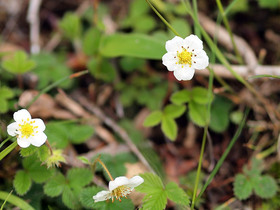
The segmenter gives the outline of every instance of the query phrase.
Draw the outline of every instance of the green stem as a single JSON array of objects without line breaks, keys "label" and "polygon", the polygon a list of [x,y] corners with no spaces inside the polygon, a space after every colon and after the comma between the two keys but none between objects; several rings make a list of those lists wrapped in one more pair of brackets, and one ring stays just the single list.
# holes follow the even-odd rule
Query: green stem
[{"label": "green stem", "polygon": [[197,172],[196,176],[194,189],[193,194],[191,206],[191,209],[193,210],[195,205],[196,197],[199,181],[201,170],[201,169],[203,158],[205,147],[207,134],[208,126],[207,124],[204,128],[203,140],[202,141],[201,150],[200,155],[199,162],[197,170]]},{"label": "green stem", "polygon": [[27,202],[16,196],[3,191],[0,191],[0,198],[1,200],[5,200],[10,203],[19,208],[23,210],[36,210],[31,206],[27,203]]},{"label": "green stem", "polygon": [[157,10],[152,4],[149,0],[146,0],[146,1],[153,10],[163,22],[176,36],[180,36],[180,35],[165,19]]},{"label": "green stem", "polygon": [[39,94],[34,97],[32,101],[30,101],[28,105],[24,108],[28,109],[41,95],[47,92],[53,88],[57,86],[63,82],[69,79],[75,78],[83,75],[88,73],[88,70],[83,70],[85,71],[81,71],[70,75],[63,78],[59,80],[58,80],[45,88],[42,90],[41,90]]},{"label": "green stem", "polygon": [[8,154],[17,146],[17,141],[16,141],[11,144],[5,149],[0,153],[0,161]]},{"label": "green stem", "polygon": [[216,0],[217,5],[223,19],[224,24],[230,36],[231,41],[236,55],[239,63],[242,64],[243,62],[243,60],[238,50],[235,42],[233,36],[233,34],[229,25],[229,23],[226,15],[220,0]]},{"label": "green stem", "polygon": [[[192,0],[192,2],[194,14],[195,17],[198,18],[198,15],[197,2],[196,0]],[[194,29],[194,31],[197,36],[200,37],[201,37],[201,32],[200,34],[199,26],[198,28],[195,24]]]},{"label": "green stem", "polygon": [[2,148],[2,147],[6,142],[12,138],[12,136],[9,136],[8,138],[3,141],[0,145],[0,148]]},{"label": "green stem", "polygon": [[197,199],[201,199],[200,198],[206,189],[213,179],[216,174],[219,170],[225,159],[229,153],[235,143],[240,135],[243,128],[245,124],[246,120],[249,110],[248,108],[245,112],[244,118],[243,119],[230,143],[221,157],[213,170],[210,175],[206,182],[202,188],[202,189],[197,197]]}]

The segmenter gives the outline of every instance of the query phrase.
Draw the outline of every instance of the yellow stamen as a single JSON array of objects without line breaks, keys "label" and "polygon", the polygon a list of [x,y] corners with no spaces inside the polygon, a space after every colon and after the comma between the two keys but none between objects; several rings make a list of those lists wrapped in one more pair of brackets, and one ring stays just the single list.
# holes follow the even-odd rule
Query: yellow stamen
[{"label": "yellow stamen", "polygon": [[114,202],[114,196],[116,199],[117,200],[121,201],[121,198],[124,197],[126,198],[127,195],[131,193],[132,189],[129,187],[123,185],[121,186],[120,186],[115,189],[111,192],[112,202]]},{"label": "yellow stamen", "polygon": [[[179,60],[176,64],[178,63],[181,64],[188,64],[189,66],[190,67],[191,67],[192,61],[192,53],[187,51],[186,49],[182,47],[183,50],[180,52],[177,51],[177,56]],[[182,69],[184,66],[185,65],[182,65]]]},{"label": "yellow stamen", "polygon": [[[22,138],[26,137],[27,138],[31,136],[34,136],[34,129],[38,127],[36,126],[31,125],[31,123],[29,122],[23,121],[23,124],[19,124],[19,127],[21,128],[17,129],[21,132],[22,137],[21,135]],[[29,121],[29,119],[26,120]]]}]

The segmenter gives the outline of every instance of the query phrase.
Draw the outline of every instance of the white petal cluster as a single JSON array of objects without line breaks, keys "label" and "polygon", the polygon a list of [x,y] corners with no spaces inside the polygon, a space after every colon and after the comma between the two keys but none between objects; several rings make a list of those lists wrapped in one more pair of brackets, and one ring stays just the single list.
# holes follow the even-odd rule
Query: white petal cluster
[{"label": "white petal cluster", "polygon": [[138,186],[144,182],[144,180],[143,178],[139,176],[135,176],[130,179],[124,176],[119,176],[121,177],[118,177],[114,180],[109,182],[109,191],[102,191],[97,193],[93,198],[96,201],[94,202],[104,201],[109,199],[113,199],[111,200],[114,201],[114,199],[121,201],[121,198],[126,196],[131,193],[134,188]]},{"label": "white petal cluster", "polygon": [[190,35],[184,39],[180,37],[176,36],[173,39],[166,42],[166,46],[167,53],[163,56],[162,60],[164,65],[166,66],[169,71],[174,71],[174,75],[176,79],[180,81],[183,80],[189,80],[193,78],[194,73],[196,69],[200,70],[206,68],[209,64],[209,59],[206,53],[203,49],[203,42],[195,35]]},{"label": "white petal cluster", "polygon": [[8,124],[7,130],[8,134],[12,136],[16,136],[18,145],[23,148],[27,148],[31,144],[37,147],[39,147],[44,144],[47,138],[47,137],[43,131],[45,130],[45,126],[44,122],[40,119],[32,119],[30,114],[26,109],[22,109],[14,113],[13,117],[15,121],[9,125]]}]

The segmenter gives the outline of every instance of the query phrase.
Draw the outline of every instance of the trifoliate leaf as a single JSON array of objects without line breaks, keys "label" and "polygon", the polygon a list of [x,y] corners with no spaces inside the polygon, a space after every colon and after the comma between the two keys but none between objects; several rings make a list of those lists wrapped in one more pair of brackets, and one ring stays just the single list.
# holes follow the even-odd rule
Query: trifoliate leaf
[{"label": "trifoliate leaf", "polygon": [[177,125],[174,119],[166,116],[165,116],[162,118],[161,129],[163,132],[169,139],[174,141],[176,139],[177,133],[177,129],[178,131]]},{"label": "trifoliate leaf", "polygon": [[[193,99],[196,103],[201,104],[207,104],[208,102],[208,90],[204,88],[200,87],[197,87],[193,88],[193,89],[191,93],[192,95],[192,101]],[[213,97],[211,96],[210,96],[211,98]],[[211,102],[211,99],[210,100]]]},{"label": "trifoliate leaf", "polygon": [[48,181],[44,186],[44,193],[49,196],[51,197],[55,197],[61,194],[66,184],[66,181],[64,177],[61,173],[58,173]]},{"label": "trifoliate leaf", "polygon": [[33,60],[29,59],[28,58],[27,54],[23,51],[18,51],[14,53],[13,57],[9,58],[8,60],[4,60],[2,63],[2,67],[6,70],[12,73],[17,74],[22,74],[33,69],[34,68],[36,64]]},{"label": "trifoliate leaf", "polygon": [[[100,187],[91,186],[93,187],[88,187],[81,190],[80,195],[80,200],[83,207],[88,208],[94,209],[94,208],[98,207],[98,202],[96,203],[94,202],[93,197],[95,195],[99,192],[105,189],[102,188]],[[104,206],[103,202],[101,205]],[[101,203],[100,201],[99,203]]]},{"label": "trifoliate leaf", "polygon": [[169,182],[166,186],[165,190],[166,190],[167,195],[168,199],[169,199],[174,202],[178,204],[185,205],[189,205],[189,197],[184,190],[183,190],[174,182]]},{"label": "trifoliate leaf", "polygon": [[150,114],[145,120],[143,124],[144,126],[149,127],[158,125],[161,121],[162,117],[162,112],[158,110],[159,111],[155,111]]},{"label": "trifoliate leaf", "polygon": [[278,189],[277,182],[276,184],[275,178],[274,180],[271,176],[265,175],[263,176],[254,177],[253,182],[254,183],[253,186],[255,193],[262,198],[272,198],[276,193]]},{"label": "trifoliate leaf", "polygon": [[144,182],[142,184],[135,188],[135,190],[140,192],[149,194],[157,192],[163,190],[163,184],[159,176],[155,174],[151,173],[145,173],[140,175],[144,180]]},{"label": "trifoliate leaf", "polygon": [[67,128],[64,123],[54,122],[49,122],[47,125],[45,132],[48,137],[48,141],[49,141],[51,145],[59,149],[61,149],[65,148],[68,144],[68,132]]},{"label": "trifoliate leaf", "polygon": [[217,96],[214,100],[211,107],[211,117],[209,126],[210,128],[211,129],[216,132],[222,132],[226,130],[229,124],[229,114],[231,107],[232,109],[233,104],[231,101],[224,97]]},{"label": "trifoliate leaf", "polygon": [[50,169],[47,169],[46,166],[42,165],[41,166],[41,161],[40,163],[35,155],[27,157],[23,161],[23,165],[26,170],[34,182],[39,183],[45,182],[45,181],[51,177],[54,171]]},{"label": "trifoliate leaf", "polygon": [[21,148],[20,153],[20,154],[22,157],[26,157],[30,156],[36,152],[38,148],[32,145],[28,146],[30,147],[25,148]]},{"label": "trifoliate leaf", "polygon": [[71,168],[67,173],[67,179],[69,183],[70,186],[74,188],[81,188],[86,185],[90,183],[93,178],[93,176],[90,170],[85,168]]},{"label": "trifoliate leaf", "polygon": [[237,174],[237,176],[236,176],[233,184],[234,186],[234,193],[237,198],[241,200],[247,199],[252,193],[253,187],[251,181],[247,179],[245,175],[241,174]]},{"label": "trifoliate leaf", "polygon": [[179,105],[189,102],[191,99],[191,92],[187,90],[181,90],[183,91],[179,91],[173,94],[172,95],[170,99],[172,103]]},{"label": "trifoliate leaf", "polygon": [[186,106],[184,105],[180,105],[170,104],[165,107],[163,112],[165,116],[172,118],[174,118],[174,119],[179,117],[185,112],[186,108]]},{"label": "trifoliate leaf", "polygon": [[74,144],[80,144],[84,142],[90,138],[93,135],[94,131],[93,127],[88,125],[76,125],[72,124],[71,126],[68,126],[69,130],[69,136],[70,141]]},{"label": "trifoliate leaf", "polygon": [[161,210],[165,209],[167,202],[167,195],[165,191],[163,190],[155,193],[151,193],[146,195],[145,196],[143,199],[143,204],[141,209],[146,210]]},{"label": "trifoliate leaf", "polygon": [[49,157],[50,153],[49,149],[46,145],[42,145],[42,146],[38,148],[37,153],[39,158],[41,162],[43,162]]},{"label": "trifoliate leaf", "polygon": [[203,104],[199,104],[193,101],[192,100],[189,104],[189,114],[192,121],[196,124],[200,126],[205,126],[207,122],[207,106]]},{"label": "trifoliate leaf", "polygon": [[32,183],[31,180],[30,176],[25,171],[21,170],[17,172],[14,179],[13,184],[17,193],[20,195],[24,195],[30,188]]},{"label": "trifoliate leaf", "polygon": [[63,189],[62,196],[62,200],[63,202],[68,208],[73,209],[80,209],[81,205],[79,201],[78,193],[76,193],[70,189],[71,188],[67,186]]}]

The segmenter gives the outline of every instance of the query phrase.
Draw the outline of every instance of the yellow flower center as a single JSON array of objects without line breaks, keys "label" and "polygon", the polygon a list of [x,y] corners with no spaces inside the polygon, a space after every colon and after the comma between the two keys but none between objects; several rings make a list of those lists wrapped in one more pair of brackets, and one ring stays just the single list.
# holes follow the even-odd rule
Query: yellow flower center
[{"label": "yellow flower center", "polygon": [[129,194],[131,193],[132,189],[129,187],[123,185],[121,186],[120,186],[115,189],[111,192],[112,202],[114,202],[114,196],[117,200],[121,201],[121,197],[125,197]]},{"label": "yellow flower center", "polygon": [[[22,120],[22,124],[19,124],[19,129],[18,129],[21,133],[21,138],[29,138],[30,136],[34,136],[34,132],[37,127],[38,129],[38,126],[31,125],[35,123],[35,121],[30,121],[29,117],[27,120],[27,121]],[[38,133],[38,131],[35,132]]]},{"label": "yellow flower center", "polygon": [[[186,49],[182,47],[184,49],[179,53],[177,50],[177,56],[179,60],[176,64],[188,64],[189,66],[190,67],[191,67],[192,61],[192,53],[187,51]],[[183,65],[182,66],[183,68]]]}]

